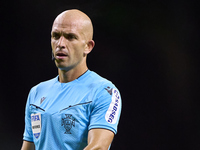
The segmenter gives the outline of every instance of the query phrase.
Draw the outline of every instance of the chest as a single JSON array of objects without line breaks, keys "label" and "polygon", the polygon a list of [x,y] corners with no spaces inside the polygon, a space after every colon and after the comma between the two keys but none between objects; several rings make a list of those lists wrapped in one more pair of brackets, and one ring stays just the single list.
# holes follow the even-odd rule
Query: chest
[{"label": "chest", "polygon": [[90,115],[92,111],[92,107],[91,105],[94,99],[94,95],[93,92],[86,87],[70,87],[66,88],[51,88],[42,90],[37,92],[33,98],[31,99],[30,104],[29,110],[31,114],[41,114],[42,125],[43,129],[46,128],[60,129],[64,134],[69,134],[87,130],[90,118]]},{"label": "chest", "polygon": [[34,98],[32,99],[30,104],[36,108],[42,110],[51,114],[64,112],[67,111],[71,111],[73,112],[78,110],[83,111],[89,109],[90,103],[95,99],[95,95],[93,91],[93,89],[91,89],[86,86],[71,86],[67,87],[53,87],[41,90],[36,93]]}]

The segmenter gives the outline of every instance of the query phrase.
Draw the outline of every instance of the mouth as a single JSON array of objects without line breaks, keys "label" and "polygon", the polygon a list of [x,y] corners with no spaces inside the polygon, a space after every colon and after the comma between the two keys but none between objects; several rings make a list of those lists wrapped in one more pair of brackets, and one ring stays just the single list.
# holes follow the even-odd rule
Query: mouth
[{"label": "mouth", "polygon": [[67,53],[63,52],[57,52],[55,55],[56,59],[63,59],[67,57],[68,56]]}]

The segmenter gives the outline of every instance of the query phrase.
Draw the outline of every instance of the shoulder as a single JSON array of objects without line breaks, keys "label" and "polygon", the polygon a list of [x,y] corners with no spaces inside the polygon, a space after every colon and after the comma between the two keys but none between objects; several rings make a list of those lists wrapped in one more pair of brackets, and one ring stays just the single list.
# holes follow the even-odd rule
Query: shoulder
[{"label": "shoulder", "polygon": [[94,89],[95,89],[97,96],[98,97],[103,95],[107,95],[107,94],[111,96],[114,94],[112,93],[117,91],[119,93],[118,89],[117,88],[114,83],[113,83],[109,80],[103,77],[92,71],[91,71],[89,79],[91,80],[91,83],[89,85]]},{"label": "shoulder", "polygon": [[54,78],[52,78],[52,79],[41,82],[31,88],[30,93],[33,92],[35,92],[41,89],[45,89],[43,88],[47,89],[49,89],[47,88],[53,86],[56,82],[57,81],[57,77]]},{"label": "shoulder", "polygon": [[89,83],[93,85],[99,87],[97,88],[111,86],[115,86],[111,81],[107,79],[92,71],[90,71],[89,78],[90,82]]}]

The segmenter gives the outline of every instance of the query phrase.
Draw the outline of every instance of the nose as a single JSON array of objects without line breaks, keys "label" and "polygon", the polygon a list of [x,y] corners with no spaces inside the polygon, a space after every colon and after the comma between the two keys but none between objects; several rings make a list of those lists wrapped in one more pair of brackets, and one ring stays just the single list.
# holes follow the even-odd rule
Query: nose
[{"label": "nose", "polygon": [[65,39],[62,35],[58,41],[57,47],[58,46],[60,48],[65,48]]}]

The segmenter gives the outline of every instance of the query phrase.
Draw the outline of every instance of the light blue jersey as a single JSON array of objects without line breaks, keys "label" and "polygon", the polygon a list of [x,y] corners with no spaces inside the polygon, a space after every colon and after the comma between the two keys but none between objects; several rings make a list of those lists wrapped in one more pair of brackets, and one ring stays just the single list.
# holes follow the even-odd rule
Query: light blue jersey
[{"label": "light blue jersey", "polygon": [[36,150],[83,150],[87,145],[88,130],[95,128],[101,128],[110,130],[116,134],[120,115],[121,111],[121,100],[119,91],[116,88],[111,82],[101,77],[92,71],[88,70],[88,71],[77,79],[73,81],[66,83],[60,83],[58,80],[58,76],[48,81],[43,82],[39,84],[32,88],[29,94],[26,106],[25,119],[25,123],[24,140],[34,142]]}]

